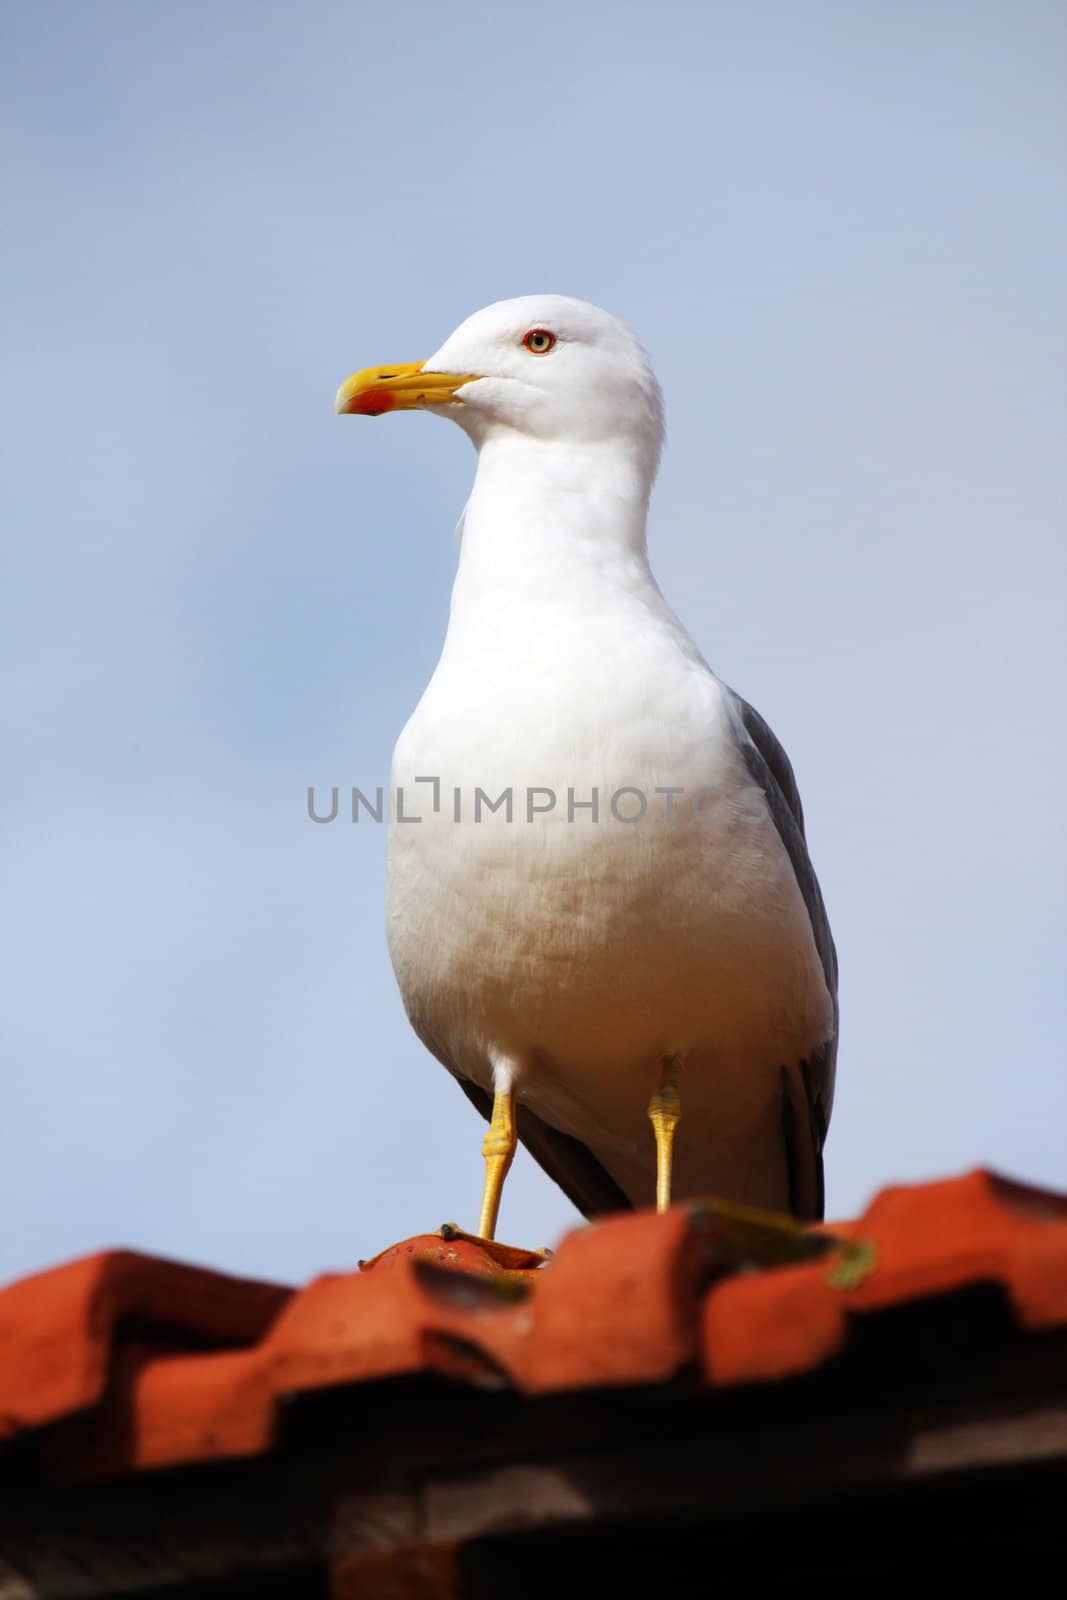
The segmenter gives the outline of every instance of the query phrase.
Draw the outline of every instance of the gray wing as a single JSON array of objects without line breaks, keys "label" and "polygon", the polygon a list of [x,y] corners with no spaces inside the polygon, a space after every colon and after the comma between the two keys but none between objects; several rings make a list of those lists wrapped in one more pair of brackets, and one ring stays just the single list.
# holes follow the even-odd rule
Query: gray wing
[{"label": "gray wing", "polygon": [[822,894],[807,851],[802,806],[791,764],[783,747],[759,712],[731,689],[732,704],[746,736],[740,743],[748,769],[767,799],[770,813],[789,856],[807,911],[834,1012],[833,1036],[806,1061],[782,1067],[782,1121],[790,1175],[791,1207],[795,1215],[820,1221],[824,1212],[823,1150],[832,1107],[838,1038],[838,968],[837,957]]}]

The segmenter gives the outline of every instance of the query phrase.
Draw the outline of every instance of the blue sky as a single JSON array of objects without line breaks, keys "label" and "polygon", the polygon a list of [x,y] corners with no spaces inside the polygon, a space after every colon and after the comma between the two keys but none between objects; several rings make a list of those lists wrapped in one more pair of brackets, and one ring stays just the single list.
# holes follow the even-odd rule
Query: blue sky
[{"label": "blue sky", "polygon": [[[0,1278],[119,1242],[256,1274],[299,1279],[451,1218],[473,1227],[481,1185],[480,1127],[465,1100],[407,1028],[381,930],[385,830],[308,822],[306,785],[385,783],[391,746],[437,660],[473,455],[461,433],[425,416],[334,420],[333,390],[355,366],[426,356],[474,308],[509,295],[551,290],[596,300],[637,327],[666,390],[669,441],[650,525],[654,568],[715,669],[761,708],[791,750],[841,958],[842,1044],[827,1167],[830,1212],[854,1212],[878,1186],[988,1163],[1042,1184],[1067,1183],[1063,981],[1065,237],[1064,12],[1054,3],[537,5],[8,3],[2,21],[3,344],[2,748],[4,1161],[0,1170]],[[550,1243],[575,1217],[560,1193],[523,1157],[508,1180],[500,1232],[515,1243]]]}]

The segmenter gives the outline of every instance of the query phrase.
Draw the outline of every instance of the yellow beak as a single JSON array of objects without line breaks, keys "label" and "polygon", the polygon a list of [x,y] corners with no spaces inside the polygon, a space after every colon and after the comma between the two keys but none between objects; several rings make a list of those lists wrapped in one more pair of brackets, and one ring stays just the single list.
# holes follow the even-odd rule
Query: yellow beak
[{"label": "yellow beak", "polygon": [[458,389],[475,380],[476,375],[423,372],[423,362],[364,369],[347,378],[336,393],[335,414],[378,415],[395,409],[410,409],[459,402]]}]

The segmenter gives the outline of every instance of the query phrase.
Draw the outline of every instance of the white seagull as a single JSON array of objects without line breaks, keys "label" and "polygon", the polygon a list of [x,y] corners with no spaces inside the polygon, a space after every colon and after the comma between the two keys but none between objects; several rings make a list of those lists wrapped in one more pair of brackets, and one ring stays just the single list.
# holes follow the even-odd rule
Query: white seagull
[{"label": "white seagull", "polygon": [[412,1027],[489,1121],[480,1236],[494,1237],[502,1186],[519,1138],[585,1215],[709,1193],[814,1220],[823,1216],[823,1146],[831,1109],[837,1040],[837,955],[805,842],[801,803],[788,757],[762,717],[714,674],[657,587],[646,553],[646,515],[663,439],[661,394],[643,349],[625,325],[594,305],[553,294],[501,301],[469,317],[426,362],[361,370],[340,387],[335,410],[356,415],[422,407],[458,422],[478,450],[442,658],[395,747],[388,854],[387,927],[392,962]]}]

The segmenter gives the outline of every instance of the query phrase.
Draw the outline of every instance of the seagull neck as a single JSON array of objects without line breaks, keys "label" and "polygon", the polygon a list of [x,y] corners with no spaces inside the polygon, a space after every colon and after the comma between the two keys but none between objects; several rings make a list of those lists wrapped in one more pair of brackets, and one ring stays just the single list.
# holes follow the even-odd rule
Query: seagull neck
[{"label": "seagull neck", "polygon": [[470,577],[478,584],[497,581],[534,581],[539,574],[549,574],[556,585],[561,573],[595,565],[601,572],[616,561],[632,570],[635,561],[646,566],[646,518],[651,483],[631,444],[624,439],[598,443],[565,443],[517,437],[486,440],[480,451],[477,473],[464,518],[459,577]]}]

